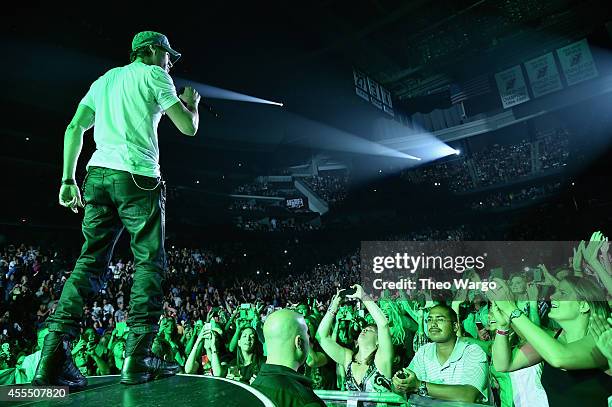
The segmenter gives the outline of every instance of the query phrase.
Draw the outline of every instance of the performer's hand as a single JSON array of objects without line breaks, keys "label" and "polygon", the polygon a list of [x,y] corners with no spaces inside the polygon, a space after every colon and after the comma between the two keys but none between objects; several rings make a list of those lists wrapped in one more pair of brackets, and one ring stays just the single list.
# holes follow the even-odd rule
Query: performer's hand
[{"label": "performer's hand", "polygon": [[194,88],[187,86],[179,97],[188,107],[195,107],[199,104],[201,97],[197,91]]},{"label": "performer's hand", "polygon": [[81,197],[79,189],[77,185],[61,185],[59,196],[59,205],[70,208],[74,213],[78,213],[78,207],[84,207]]}]

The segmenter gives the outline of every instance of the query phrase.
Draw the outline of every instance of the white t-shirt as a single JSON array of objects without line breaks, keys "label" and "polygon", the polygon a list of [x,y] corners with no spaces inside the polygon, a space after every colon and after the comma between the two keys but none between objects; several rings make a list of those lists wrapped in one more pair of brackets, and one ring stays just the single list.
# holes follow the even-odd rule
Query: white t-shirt
[{"label": "white t-shirt", "polygon": [[80,103],[95,111],[94,136],[96,149],[86,167],[96,166],[126,171],[135,174],[152,177],[160,177],[157,128],[163,112],[179,101],[173,82],[168,73],[158,66],[136,61],[128,65],[112,69],[96,80]]},{"label": "white t-shirt", "polygon": [[479,390],[482,395],[483,400],[487,400],[488,396],[488,367],[487,356],[479,346],[466,342],[459,337],[451,354],[447,361],[442,366],[439,362],[436,349],[437,344],[434,342],[423,345],[418,349],[408,368],[413,371],[419,380],[436,384],[455,385],[470,385]]},{"label": "white t-shirt", "polygon": [[541,383],[542,363],[515,371],[509,372],[509,376],[512,383],[513,397],[514,405],[517,407],[528,407],[532,406],[545,407],[549,406],[548,400],[546,392]]}]

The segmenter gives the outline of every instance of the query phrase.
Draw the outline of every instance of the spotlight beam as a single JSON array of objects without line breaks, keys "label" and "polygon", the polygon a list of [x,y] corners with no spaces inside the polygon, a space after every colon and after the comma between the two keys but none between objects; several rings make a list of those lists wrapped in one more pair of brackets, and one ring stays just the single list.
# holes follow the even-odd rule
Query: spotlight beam
[{"label": "spotlight beam", "polygon": [[201,83],[191,81],[181,78],[177,78],[176,81],[177,88],[185,86],[190,86],[197,90],[200,95],[206,98],[215,99],[230,100],[244,102],[256,103],[273,105],[283,107],[283,103],[263,99],[229,90],[224,89]]}]

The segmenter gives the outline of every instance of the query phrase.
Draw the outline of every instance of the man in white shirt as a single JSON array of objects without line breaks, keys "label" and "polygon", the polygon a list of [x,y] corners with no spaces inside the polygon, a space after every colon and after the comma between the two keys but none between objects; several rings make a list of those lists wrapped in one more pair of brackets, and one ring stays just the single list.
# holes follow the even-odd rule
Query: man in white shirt
[{"label": "man in white shirt", "polygon": [[103,299],[103,309],[104,319],[108,319],[108,318],[113,316],[114,312],[114,308],[112,304],[110,303],[108,303],[107,299]]},{"label": "man in white shirt", "polygon": [[428,335],[432,342],[422,346],[417,351],[408,368],[396,373],[393,379],[393,383],[398,393],[416,393],[420,395],[447,400],[473,402],[487,400],[488,394],[488,367],[486,355],[479,346],[468,343],[457,337],[458,323],[457,313],[450,307],[442,303],[431,308],[427,321],[428,329]]},{"label": "man in white shirt", "polygon": [[[59,195],[59,203],[77,213],[79,207],[85,207],[82,228],[85,241],[73,272],[65,284],[55,313],[46,320],[49,333],[46,337],[33,385],[63,385],[74,389],[86,386],[86,380],[73,364],[70,348],[70,339],[77,336],[85,299],[93,294],[95,281],[106,271],[116,242],[125,228],[130,234],[135,267],[128,320],[129,334],[126,343],[126,355],[121,375],[121,383],[134,384],[177,373],[178,364],[157,359],[151,352],[151,345],[158,329],[158,321],[162,313],[163,295],[161,287],[166,261],[164,246],[165,210],[165,183],[161,180],[157,127],[164,111],[183,135],[195,136],[199,123],[198,104],[201,96],[189,86],[178,98],[169,70],[181,55],[171,48],[166,35],[151,31],[144,31],[133,37],[130,64],[109,70],[94,82],[80,104],[64,135],[64,152],[63,175]],[[83,201],[75,178],[76,168],[85,132],[93,126],[96,149],[87,165],[87,175],[83,184]]]}]

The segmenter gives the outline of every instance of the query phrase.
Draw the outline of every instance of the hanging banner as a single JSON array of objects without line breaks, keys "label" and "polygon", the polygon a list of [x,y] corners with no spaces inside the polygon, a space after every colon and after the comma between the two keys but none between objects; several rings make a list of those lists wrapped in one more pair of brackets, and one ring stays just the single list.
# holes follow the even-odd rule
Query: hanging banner
[{"label": "hanging banner", "polygon": [[391,93],[387,90],[381,86],[380,88],[382,100],[383,104],[384,104],[389,107],[392,108],[392,104]]},{"label": "hanging banner", "polygon": [[584,39],[567,46],[556,50],[558,56],[561,64],[562,69],[568,84],[570,86],[598,76],[598,72],[596,67],[586,39]]},{"label": "hanging banner", "polygon": [[500,96],[504,109],[523,103],[530,100],[525,81],[520,64],[504,71],[497,73],[495,77]]},{"label": "hanging banner", "polygon": [[552,52],[551,52],[541,56],[525,62],[525,66],[528,78],[530,83],[533,96],[537,98],[550,93],[561,90],[563,88],[559,72],[556,65]]},{"label": "hanging banner", "polygon": [[380,89],[378,83],[377,83],[369,77],[367,79],[370,96],[375,99],[379,101],[381,101]]},{"label": "hanging banner", "polygon": [[395,114],[392,105],[392,100],[391,93],[378,84],[378,83],[358,70],[353,67],[353,73],[355,89],[356,94],[365,100],[370,102],[375,106],[394,118]]},{"label": "hanging banner", "polygon": [[355,88],[356,94],[365,100],[369,102],[369,97],[367,83],[367,76],[357,69],[353,69],[354,81]]}]

